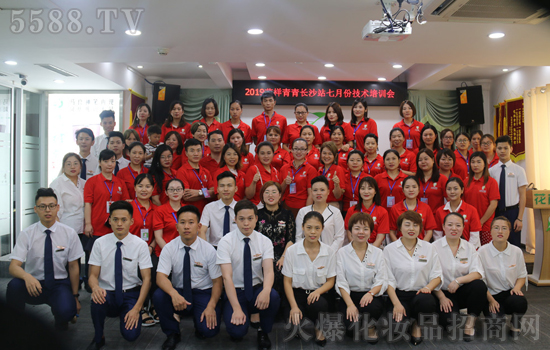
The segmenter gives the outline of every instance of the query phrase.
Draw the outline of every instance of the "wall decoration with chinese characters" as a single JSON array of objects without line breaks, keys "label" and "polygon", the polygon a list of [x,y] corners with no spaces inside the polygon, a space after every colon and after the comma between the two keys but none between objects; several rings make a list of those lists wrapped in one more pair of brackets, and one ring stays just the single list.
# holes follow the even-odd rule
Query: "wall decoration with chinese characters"
[{"label": "wall decoration with chinese characters", "polygon": [[495,137],[505,135],[509,135],[512,140],[513,150],[511,154],[511,159],[515,162],[525,159],[525,138],[524,115],[523,97],[508,100],[495,106]]},{"label": "wall decoration with chinese characters", "polygon": [[266,91],[272,91],[276,97],[278,105],[294,105],[301,102],[311,105],[326,105],[331,102],[337,102],[342,105],[351,106],[354,100],[360,98],[366,98],[369,106],[399,106],[401,102],[407,98],[407,83],[381,82],[337,81],[285,81],[251,80],[246,81],[233,81],[233,99],[240,100],[243,104],[260,105],[260,96]]}]

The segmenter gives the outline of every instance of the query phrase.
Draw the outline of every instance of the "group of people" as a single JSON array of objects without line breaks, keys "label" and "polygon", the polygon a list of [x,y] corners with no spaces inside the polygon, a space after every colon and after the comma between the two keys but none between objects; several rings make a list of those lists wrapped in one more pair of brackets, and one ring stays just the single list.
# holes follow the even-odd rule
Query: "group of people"
[{"label": "group of people", "polygon": [[[96,335],[88,349],[100,349],[105,343],[103,328],[105,317],[120,317],[122,337],[130,341],[138,338],[141,328],[159,324],[167,337],[162,349],[174,349],[180,340],[179,317],[192,315],[197,338],[210,338],[218,333],[222,318],[232,340],[244,338],[250,325],[257,330],[258,349],[270,349],[269,333],[279,312],[296,327],[306,318],[315,324],[315,343],[324,347],[327,338],[317,322],[321,313],[341,311],[348,329],[354,329],[362,317],[377,321],[387,309],[393,322],[410,324],[410,340],[415,345],[423,341],[418,315],[437,315],[443,327],[459,322],[458,311],[467,308],[468,316],[463,328],[463,340],[474,340],[476,317],[513,315],[508,329],[513,337],[519,336],[521,318],[528,306],[521,291],[527,276],[520,243],[526,184],[525,171],[510,160],[512,144],[508,136],[495,137],[476,131],[470,134],[437,129],[413,119],[417,111],[411,101],[403,101],[400,108],[401,119],[388,134],[392,148],[378,155],[378,130],[375,120],[369,118],[367,100],[359,99],[352,104],[350,123],[344,122],[342,107],[334,102],[328,105],[321,130],[307,121],[308,107],[302,103],[296,104],[294,125],[275,112],[276,96],[267,91],[260,97],[264,110],[249,126],[241,121],[242,105],[238,100],[230,104],[230,120],[221,124],[216,119],[220,111],[214,98],[205,100],[201,110],[202,119],[191,124],[185,121],[183,103],[173,101],[167,121],[160,127],[151,122],[151,108],[146,104],[139,105],[131,128],[122,133],[116,131],[113,111],[103,111],[100,116],[104,134],[95,137],[89,128],[80,129],[75,134],[79,152],[65,155],[61,174],[48,188],[37,191],[35,210],[41,220],[20,233],[11,258],[10,272],[14,278],[8,285],[7,302],[22,310],[26,303],[51,305],[57,329],[67,329],[67,323],[79,310],[80,278],[91,295],[91,313]],[[367,342],[377,343],[378,335],[375,323],[369,323]],[[255,155],[248,151],[249,144],[255,143]],[[82,257],[86,267],[80,271]]]}]

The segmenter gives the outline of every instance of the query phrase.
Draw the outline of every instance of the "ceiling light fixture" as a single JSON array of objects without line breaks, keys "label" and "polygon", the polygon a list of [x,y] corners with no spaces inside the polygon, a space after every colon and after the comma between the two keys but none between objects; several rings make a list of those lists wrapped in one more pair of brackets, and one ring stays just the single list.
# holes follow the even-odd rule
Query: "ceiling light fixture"
[{"label": "ceiling light fixture", "polygon": [[501,70],[504,72],[508,72],[509,70],[510,69],[505,68]]},{"label": "ceiling light fixture", "polygon": [[8,65],[17,65],[17,63],[18,62],[9,60],[4,62],[4,63]]},{"label": "ceiling light fixture", "polygon": [[497,39],[502,38],[506,35],[504,33],[498,32],[494,32],[496,33],[492,33],[487,36],[492,39]]},{"label": "ceiling light fixture", "polygon": [[328,79],[324,76],[319,76],[318,79],[321,80],[325,80]]},{"label": "ceiling light fixture", "polygon": [[203,68],[203,65],[198,65],[198,68]]},{"label": "ceiling light fixture", "polygon": [[131,30],[129,29],[125,31],[125,34],[132,36],[137,36],[141,35],[141,31],[137,30]]},{"label": "ceiling light fixture", "polygon": [[402,68],[402,65],[398,64],[394,64],[392,67],[396,69],[398,69]]},{"label": "ceiling light fixture", "polygon": [[258,35],[263,33],[263,30],[259,29],[250,29],[246,32],[248,32],[248,34],[254,35]]},{"label": "ceiling light fixture", "polygon": [[265,65],[265,63],[256,63],[255,65],[258,67],[264,67]]},{"label": "ceiling light fixture", "polygon": [[386,78],[382,77],[378,78],[378,81],[386,81]]},{"label": "ceiling light fixture", "polygon": [[258,76],[258,79],[265,80],[266,78],[266,76]]},{"label": "ceiling light fixture", "polygon": [[144,67],[142,65],[138,65],[137,67],[138,69],[142,69]]},{"label": "ceiling light fixture", "polygon": [[334,64],[330,63],[326,63],[324,66],[328,68],[330,68],[334,67]]},{"label": "ceiling light fixture", "polygon": [[60,79],[56,79],[55,81],[54,79],[54,82],[60,84],[64,83],[64,81]]}]

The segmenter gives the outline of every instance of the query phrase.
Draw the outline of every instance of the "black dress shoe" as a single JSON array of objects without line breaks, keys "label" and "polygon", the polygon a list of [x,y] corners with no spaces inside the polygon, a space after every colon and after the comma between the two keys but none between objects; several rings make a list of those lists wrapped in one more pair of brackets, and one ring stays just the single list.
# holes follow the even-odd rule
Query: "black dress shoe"
[{"label": "black dress shoe", "polygon": [[463,340],[466,342],[470,342],[474,340],[475,336],[475,331],[474,334],[469,334],[463,333]]},{"label": "black dress shoe", "polygon": [[174,350],[179,342],[180,342],[181,338],[180,334],[175,333],[177,334],[172,334],[168,336],[166,340],[163,344],[162,346],[162,350]]},{"label": "black dress shoe", "polygon": [[423,339],[422,335],[421,337],[415,337],[411,335],[410,338],[411,338],[410,341],[412,345],[416,346],[422,343]]},{"label": "black dress shoe", "polygon": [[208,338],[202,334],[196,329],[195,330],[195,336],[197,339],[201,339],[202,340]]},{"label": "black dress shoe", "polygon": [[258,344],[258,349],[261,350],[267,350],[271,349],[271,342],[267,333],[263,331],[259,331],[258,334],[257,340]]},{"label": "black dress shoe", "polygon": [[322,340],[321,340],[317,338],[316,337],[315,342],[316,344],[321,347],[325,347],[326,343],[327,343],[327,339],[325,338]]},{"label": "black dress shoe", "polygon": [[105,338],[103,337],[99,343],[96,343],[96,342],[92,340],[92,341],[90,344],[87,348],[87,350],[98,350],[102,348],[105,344]]},{"label": "black dress shoe", "polygon": [[514,339],[517,339],[521,334],[521,330],[514,330],[510,329],[508,333],[510,334],[508,335]]},{"label": "black dress shoe", "polygon": [[257,330],[258,329],[260,328],[260,322],[250,322],[250,327]]}]

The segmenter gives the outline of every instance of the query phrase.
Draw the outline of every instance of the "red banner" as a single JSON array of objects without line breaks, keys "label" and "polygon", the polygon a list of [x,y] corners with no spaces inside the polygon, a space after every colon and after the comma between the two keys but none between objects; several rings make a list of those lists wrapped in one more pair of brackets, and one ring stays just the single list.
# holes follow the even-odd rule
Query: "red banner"
[{"label": "red banner", "polygon": [[524,114],[523,97],[505,101],[506,105],[505,107],[506,111],[506,121],[507,127],[505,133],[511,137],[513,146],[513,151],[511,155],[512,160],[516,162],[525,158],[525,142],[524,119]]}]

